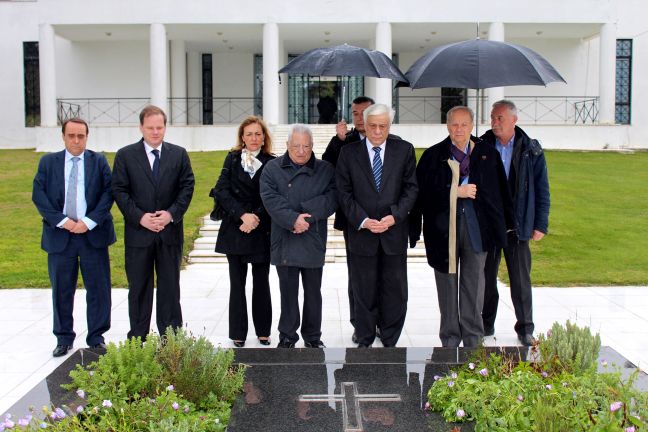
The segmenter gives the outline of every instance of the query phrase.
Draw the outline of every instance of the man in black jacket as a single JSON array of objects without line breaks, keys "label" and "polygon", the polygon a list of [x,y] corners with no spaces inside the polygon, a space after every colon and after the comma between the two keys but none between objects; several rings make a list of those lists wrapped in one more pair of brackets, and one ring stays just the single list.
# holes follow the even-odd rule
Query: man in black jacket
[{"label": "man in black jacket", "polygon": [[157,276],[156,316],[158,330],[162,335],[169,326],[179,329],[183,324],[180,300],[180,267],[182,259],[183,231],[183,217],[192,199],[195,181],[189,158],[185,148],[163,141],[166,128],[166,115],[159,107],[147,106],[140,112],[140,128],[143,138],[136,143],[121,148],[115,155],[112,187],[115,201],[124,217],[125,267],[129,285],[128,301],[130,325],[129,338],[141,337],[143,341],[149,332],[153,300],[154,272]]},{"label": "man in black jacket", "polygon": [[[322,156],[322,159],[330,163],[335,167],[341,150],[345,145],[365,139],[365,129],[363,115],[365,109],[376,102],[372,99],[365,96],[359,96],[352,101],[351,110],[354,128],[348,131],[346,120],[342,119],[336,126],[336,135],[332,137],[325,151]],[[337,211],[335,217],[334,228],[343,232],[346,250],[346,258],[348,281],[348,295],[349,301],[350,321],[354,329],[352,340],[354,343],[358,342],[355,327],[354,299],[353,296],[351,272],[352,268],[350,264],[351,256],[348,244],[348,236],[346,219],[343,211]]]},{"label": "man in black jacket", "polygon": [[[491,114],[491,129],[482,136],[484,143],[497,149],[503,162],[514,207],[516,231],[509,233],[507,246],[503,249],[509,277],[511,294],[517,321],[514,328],[522,345],[531,346],[535,341],[533,337],[534,325],[532,317],[532,289],[530,276],[531,264],[531,255],[529,247],[529,240],[540,241],[547,232],[550,201],[550,196],[546,162],[542,148],[537,140],[532,139],[520,128],[516,126],[517,118],[517,109],[511,101],[503,100],[494,103]],[[485,335],[493,335],[499,297],[497,287],[497,275],[503,248],[499,247],[488,251],[485,269],[485,295],[482,315]]]},{"label": "man in black jacket", "polygon": [[488,249],[505,245],[507,229],[512,229],[512,214],[503,165],[495,150],[470,135],[474,125],[472,109],[458,105],[448,112],[448,138],[426,150],[419,161],[416,171],[420,191],[416,205],[411,215],[410,245],[414,245],[420,237],[422,218],[425,245],[428,262],[434,269],[441,319],[439,335],[444,347],[458,347],[463,340],[463,347],[476,347],[483,336],[481,313],[484,295],[484,266]]},{"label": "man in black jacket", "polygon": [[370,347],[376,336],[376,327],[381,329],[383,346],[395,346],[400,336],[407,312],[407,251],[408,215],[415,202],[418,189],[416,179],[416,160],[413,145],[408,142],[388,136],[394,113],[391,108],[383,104],[375,104],[363,111],[367,134],[365,139],[343,147],[336,168],[336,179],[340,206],[348,222],[348,241],[351,259],[351,274],[355,313],[357,338],[360,347]]}]

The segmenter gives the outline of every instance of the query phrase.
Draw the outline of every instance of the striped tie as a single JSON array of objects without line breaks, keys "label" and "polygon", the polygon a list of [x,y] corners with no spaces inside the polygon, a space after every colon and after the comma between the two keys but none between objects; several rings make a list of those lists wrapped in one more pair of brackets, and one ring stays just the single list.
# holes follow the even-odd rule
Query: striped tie
[{"label": "striped tie", "polygon": [[373,161],[373,174],[377,190],[380,191],[382,172],[382,161],[380,155],[381,147],[373,147],[374,154]]}]

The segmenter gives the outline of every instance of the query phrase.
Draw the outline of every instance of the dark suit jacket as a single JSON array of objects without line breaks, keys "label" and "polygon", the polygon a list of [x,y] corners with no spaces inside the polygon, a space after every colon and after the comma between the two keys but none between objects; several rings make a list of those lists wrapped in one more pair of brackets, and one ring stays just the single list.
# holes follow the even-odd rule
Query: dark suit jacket
[{"label": "dark suit jacket", "polygon": [[[221,203],[226,215],[223,219],[219,230],[215,250],[220,253],[237,255],[260,254],[266,253],[270,261],[270,218],[263,205],[260,194],[260,181],[261,175],[267,163],[275,157],[261,152],[257,157],[263,164],[251,179],[241,166],[241,151],[232,151],[226,156],[221,173],[215,187],[215,199]],[[240,217],[245,213],[253,213],[261,219],[258,227],[248,234],[242,232],[239,228],[242,224]]]},{"label": "dark suit jacket", "polygon": [[[406,254],[408,230],[408,215],[416,200],[418,189],[416,178],[416,161],[413,145],[403,140],[388,138],[385,150],[381,187],[380,192],[376,189],[372,171],[372,167],[366,147],[366,139],[344,146],[341,150],[336,169],[336,178],[340,208],[345,214],[348,221],[348,235],[350,251],[355,254],[369,256],[376,254],[380,244],[387,255]],[[388,215],[394,215],[396,224],[382,234],[374,234],[366,229],[357,230],[366,217],[379,220]]]},{"label": "dark suit jacket", "polygon": [[[441,142],[427,149],[420,158],[416,171],[420,192],[416,205],[411,214],[410,239],[414,244],[420,237],[422,223],[427,258],[429,265],[441,272],[447,273],[449,268],[450,195],[453,178],[448,161],[451,157],[450,147],[452,143],[449,137]],[[476,137],[470,137],[476,144],[470,155],[470,172],[469,183],[477,185],[477,192],[473,204],[479,225],[484,250],[488,251],[492,248],[505,245],[507,229],[514,229],[512,206],[507,187],[505,171],[498,153],[494,148],[482,143]]]},{"label": "dark suit jacket", "polygon": [[[56,227],[66,216],[63,212],[65,201],[65,150],[59,152],[48,154],[42,157],[33,184],[32,199],[43,219],[41,246],[47,253],[58,253],[63,251],[67,246],[70,236],[75,235],[64,229]],[[109,166],[104,155],[85,149],[84,156],[85,197],[87,206],[86,217],[97,223],[95,228],[87,232],[87,237],[91,245],[96,248],[105,248],[116,241],[115,233],[112,218],[110,211],[113,203],[111,188],[111,175]]]},{"label": "dark suit jacket", "polygon": [[[153,179],[151,168],[142,139],[138,142],[121,148],[116,154],[113,171],[113,189],[114,199],[125,218],[125,245],[133,247],[150,247],[158,234],[165,245],[181,245],[183,240],[183,217],[191,201],[194,188],[194,177],[189,158],[185,148],[163,141],[160,159],[159,183],[156,185]],[[172,221],[159,233],[155,233],[139,225],[143,214],[166,209],[172,216]]]},{"label": "dark suit jacket", "polygon": [[[344,140],[340,140],[338,136],[334,135],[331,139],[324,152],[322,155],[322,160],[329,162],[335,167],[339,158],[340,152],[344,146],[361,140],[359,131],[354,128],[347,133]],[[334,228],[342,231],[347,228],[347,222],[343,211],[340,208],[335,215]],[[397,139],[402,139],[395,135],[389,134],[388,138]]]}]

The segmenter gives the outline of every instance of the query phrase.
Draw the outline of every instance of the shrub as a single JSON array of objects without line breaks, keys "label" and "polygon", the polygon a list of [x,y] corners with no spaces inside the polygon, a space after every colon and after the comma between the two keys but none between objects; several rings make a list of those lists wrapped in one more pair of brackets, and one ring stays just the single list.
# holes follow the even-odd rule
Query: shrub
[{"label": "shrub", "polygon": [[[484,351],[479,351],[471,363],[444,377],[436,377],[428,393],[428,408],[440,413],[447,422],[474,421],[476,431],[496,431],[535,432],[572,431],[623,432],[648,430],[648,393],[636,390],[633,384],[638,376],[638,369],[624,383],[619,372],[596,373],[596,361],[592,362],[594,348],[600,346],[600,338],[572,325],[563,328],[554,323],[550,338],[541,338],[539,350],[542,354],[534,364],[497,354],[486,355]],[[575,351],[574,347],[584,352]]]},{"label": "shrub", "polygon": [[33,431],[45,428],[52,431],[91,432],[133,432],[138,431],[221,432],[225,430],[230,418],[232,404],[243,386],[244,368],[233,366],[234,355],[232,350],[216,349],[205,337],[195,338],[182,329],[175,331],[168,329],[163,339],[151,334],[143,345],[139,339],[131,339],[117,345],[109,343],[106,354],[85,368],[78,366],[70,374],[73,383],[62,386],[71,391],[76,391],[79,398],[72,407],[46,408],[41,416],[34,413],[20,420],[22,430]]}]

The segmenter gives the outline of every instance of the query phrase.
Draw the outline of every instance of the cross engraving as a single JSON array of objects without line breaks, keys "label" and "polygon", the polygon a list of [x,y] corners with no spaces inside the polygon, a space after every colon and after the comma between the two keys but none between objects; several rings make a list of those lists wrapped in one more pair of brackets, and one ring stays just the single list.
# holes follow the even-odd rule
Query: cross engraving
[{"label": "cross engraving", "polygon": [[299,395],[298,402],[326,402],[332,404],[340,402],[342,406],[343,428],[344,432],[364,432],[360,403],[375,402],[401,402],[401,398],[399,394],[359,394],[356,382],[341,382],[341,394],[335,394]]}]

